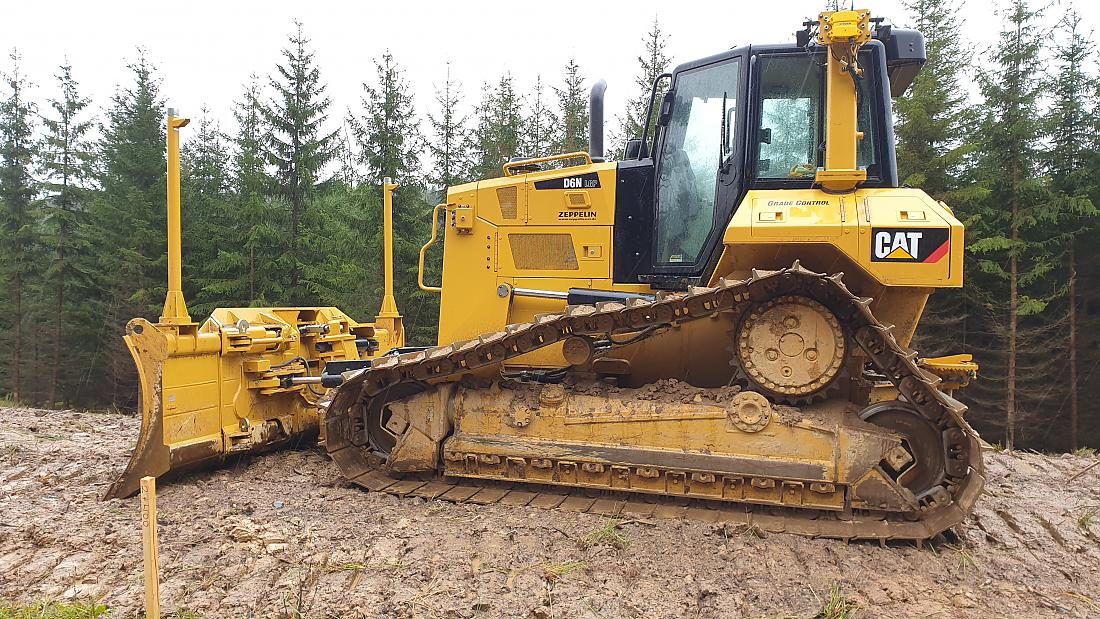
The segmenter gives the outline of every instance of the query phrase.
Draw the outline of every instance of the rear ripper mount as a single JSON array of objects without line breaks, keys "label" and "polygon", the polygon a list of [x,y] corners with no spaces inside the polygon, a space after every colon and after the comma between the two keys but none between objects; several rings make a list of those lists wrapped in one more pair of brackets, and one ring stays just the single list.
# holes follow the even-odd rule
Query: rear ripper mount
[{"label": "rear ripper mount", "polygon": [[[370,490],[480,504],[495,503],[556,507],[611,515],[623,512],[746,523],[763,530],[842,539],[927,540],[963,520],[983,490],[984,470],[977,436],[964,419],[965,406],[938,389],[939,379],[918,368],[915,353],[899,346],[888,327],[875,320],[868,308],[872,299],[855,297],[842,283],[840,274],[826,276],[804,269],[797,263],[780,271],[756,271],[746,280],[723,280],[715,287],[693,287],[686,293],[661,293],[655,300],[639,299],[570,307],[564,312],[537,316],[534,322],[508,326],[504,331],[461,342],[379,360],[371,368],[348,374],[327,405],[325,447],[348,479]],[[576,336],[608,337],[628,333],[642,339],[660,327],[763,306],[776,299],[795,295],[819,304],[835,316],[878,373],[886,377],[903,399],[868,406],[859,416],[893,434],[893,443],[885,444],[868,474],[852,480],[781,478],[736,472],[744,463],[720,462],[709,470],[668,463],[664,466],[612,461],[576,453],[545,453],[537,458],[491,452],[492,441],[473,441],[460,433],[461,418],[453,435],[445,410],[448,388],[464,375]],[[569,487],[568,494],[545,491],[529,484]],[[640,501],[646,495],[657,497],[657,504]],[[429,410],[410,410],[432,400]],[[434,390],[440,394],[434,400],[423,393]],[[594,498],[583,492],[602,491]]]}]

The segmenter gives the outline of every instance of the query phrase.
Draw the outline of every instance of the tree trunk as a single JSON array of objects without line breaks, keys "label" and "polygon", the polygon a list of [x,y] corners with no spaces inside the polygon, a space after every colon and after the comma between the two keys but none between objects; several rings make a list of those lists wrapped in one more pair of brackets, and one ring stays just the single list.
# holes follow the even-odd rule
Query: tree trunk
[{"label": "tree trunk", "polygon": [[[49,386],[47,406],[52,407],[56,405],[61,361],[61,348],[62,330],[64,322],[65,264],[65,257],[64,245],[66,238],[65,218],[61,218],[59,225],[58,249],[59,279],[57,283],[57,289],[55,315],[55,327],[53,337],[53,354],[50,386]],[[69,182],[69,177],[67,172],[62,176],[62,190],[58,200],[62,209],[66,211]],[[67,143],[64,158],[67,170],[69,158]]]},{"label": "tree trunk", "polygon": [[22,345],[22,281],[21,274],[17,273],[13,281],[14,313],[14,335],[13,358],[14,362],[13,375],[13,399],[18,403],[21,399],[21,389]]},{"label": "tree trunk", "polygon": [[1078,422],[1079,418],[1078,401],[1077,335],[1076,294],[1076,267],[1074,243],[1071,241],[1069,252],[1070,279],[1069,284],[1069,311],[1068,316],[1069,328],[1070,416],[1070,451],[1075,451],[1079,448],[1078,435]]},{"label": "tree trunk", "polygon": [[56,405],[59,377],[59,370],[61,363],[61,341],[62,327],[64,319],[63,311],[64,305],[64,279],[62,275],[62,279],[58,282],[55,317],[55,327],[53,337],[53,353],[51,379],[48,394],[47,406],[52,407]]},{"label": "tree trunk", "polygon": [[41,378],[42,374],[40,364],[41,358],[40,354],[41,350],[40,344],[42,339],[36,336],[30,340],[32,357],[31,360],[31,373],[28,378],[24,392],[29,395],[29,401],[39,405],[43,395]]},{"label": "tree trunk", "polygon": [[1012,172],[1013,183],[1011,232],[1012,247],[1009,258],[1009,282],[1010,286],[1009,297],[1008,354],[1007,366],[1005,448],[1010,451],[1014,449],[1015,443],[1017,415],[1016,373],[1017,369],[1018,290],[1018,261],[1016,246],[1019,240],[1018,216],[1019,212],[1018,198],[1015,192],[1017,187],[1018,165],[1014,161]]}]

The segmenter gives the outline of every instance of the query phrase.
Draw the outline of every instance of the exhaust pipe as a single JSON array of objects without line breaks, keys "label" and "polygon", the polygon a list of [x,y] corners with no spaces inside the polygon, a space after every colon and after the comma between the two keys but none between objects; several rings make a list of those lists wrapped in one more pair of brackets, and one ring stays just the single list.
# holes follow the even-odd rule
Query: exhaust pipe
[{"label": "exhaust pipe", "polygon": [[589,112],[589,139],[590,143],[589,152],[592,160],[603,160],[604,156],[604,94],[608,84],[601,78],[593,86],[590,93]]}]

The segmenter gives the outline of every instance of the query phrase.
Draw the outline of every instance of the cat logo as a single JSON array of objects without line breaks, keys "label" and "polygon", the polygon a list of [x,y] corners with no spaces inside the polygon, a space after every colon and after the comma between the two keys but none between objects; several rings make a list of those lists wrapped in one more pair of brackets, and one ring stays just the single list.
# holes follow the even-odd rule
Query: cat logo
[{"label": "cat logo", "polygon": [[907,228],[903,229],[887,228],[874,228],[872,236],[872,262],[903,262],[936,263],[949,253],[950,246],[949,229],[945,228],[919,229]]}]

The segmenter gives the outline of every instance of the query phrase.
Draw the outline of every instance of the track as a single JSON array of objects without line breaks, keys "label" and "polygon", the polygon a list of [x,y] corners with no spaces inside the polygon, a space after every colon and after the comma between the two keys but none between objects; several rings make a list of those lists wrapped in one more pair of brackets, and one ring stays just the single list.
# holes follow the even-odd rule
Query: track
[{"label": "track", "polygon": [[[915,352],[902,348],[892,336],[892,328],[877,321],[869,311],[871,299],[854,296],[842,283],[842,274],[824,275],[806,270],[797,263],[779,271],[756,271],[746,280],[722,280],[717,287],[694,287],[686,293],[663,294],[654,301],[635,299],[628,302],[569,307],[565,312],[537,316],[534,322],[507,326],[506,330],[424,351],[382,359],[370,368],[350,375],[333,396],[326,413],[326,448],[348,479],[369,490],[470,503],[527,505],[606,514],[620,513],[740,522],[768,531],[843,539],[926,540],[965,519],[983,489],[984,471],[977,436],[962,417],[966,407],[938,389],[939,379],[917,368]],[[510,484],[416,475],[401,477],[384,470],[368,443],[361,411],[436,383],[453,380],[479,368],[493,366],[575,335],[609,336],[615,334],[638,333],[652,327],[697,320],[786,294],[804,295],[824,305],[840,319],[869,360],[927,420],[943,432],[947,453],[943,484],[921,496],[921,511],[901,514],[864,510],[829,512],[791,507],[757,507],[723,501],[705,501],[683,497],[659,497],[656,503],[646,503],[631,495],[578,489],[561,494]]]}]

